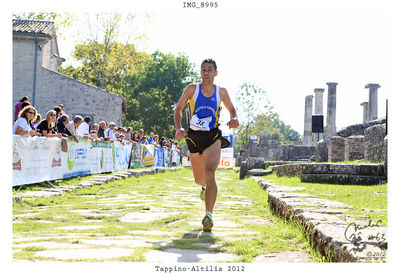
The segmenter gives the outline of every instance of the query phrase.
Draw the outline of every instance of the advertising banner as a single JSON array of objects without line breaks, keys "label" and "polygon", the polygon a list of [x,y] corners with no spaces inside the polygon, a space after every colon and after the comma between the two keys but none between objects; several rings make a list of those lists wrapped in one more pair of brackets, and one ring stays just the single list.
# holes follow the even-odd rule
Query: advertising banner
[{"label": "advertising banner", "polygon": [[221,149],[221,155],[220,162],[218,167],[234,167],[235,161],[234,156],[233,141],[233,135],[222,136],[231,142],[230,143],[230,146],[226,148]]},{"label": "advertising banner", "polygon": [[142,166],[143,152],[143,145],[135,143],[133,144],[132,145],[132,157],[131,161],[130,168],[140,168],[144,166]]},{"label": "advertising banner", "polygon": [[221,158],[218,167],[226,167],[224,168],[234,167],[235,163],[235,159],[233,158]]},{"label": "advertising banner", "polygon": [[155,150],[155,158],[154,165],[158,167],[162,167],[164,162],[164,149],[161,147],[157,147]]},{"label": "advertising banner", "polygon": [[111,143],[107,142],[106,143],[100,142],[96,143],[91,144],[90,152],[90,160],[91,174],[93,174],[105,172],[112,172],[113,170],[113,159],[112,152]]},{"label": "advertising banner", "polygon": [[124,144],[120,142],[114,142],[112,143],[113,163],[113,171],[117,171],[125,169],[128,169],[131,151],[132,149],[132,144]]},{"label": "advertising banner", "polygon": [[[68,148],[67,156],[66,157],[66,161],[62,162],[67,164],[63,165],[64,169],[62,177],[65,178],[81,175],[89,174],[91,173],[90,158],[89,153],[91,146],[91,142],[86,139],[82,139],[77,143],[71,140],[67,140]],[[59,139],[57,140],[61,143]]]},{"label": "advertising banner", "polygon": [[164,165],[162,166],[166,167],[170,167],[170,152],[168,150],[164,149]]},{"label": "advertising banner", "polygon": [[61,144],[61,139],[54,139],[43,137],[25,137],[18,135],[13,135],[13,186],[45,181],[61,178],[63,174]]},{"label": "advertising banner", "polygon": [[229,135],[227,136],[222,136],[225,138],[230,142],[230,146],[226,148],[221,149],[221,158],[225,158],[223,159],[229,158],[233,158],[233,135]]},{"label": "advertising banner", "polygon": [[82,175],[106,172],[112,172],[128,168],[132,149],[132,144],[122,144],[118,142],[111,143],[107,142],[92,143],[91,140],[84,139],[80,139],[78,143],[67,138],[68,151],[64,153],[61,149],[61,141],[59,138],[33,137],[25,137],[18,135],[13,135],[13,186],[28,184]]},{"label": "advertising banner", "polygon": [[143,165],[145,167],[149,167],[154,165],[154,146],[152,145],[144,145]]},{"label": "advertising banner", "polygon": [[187,159],[189,158],[184,156],[182,159],[182,166],[187,167],[191,166],[190,161]]}]

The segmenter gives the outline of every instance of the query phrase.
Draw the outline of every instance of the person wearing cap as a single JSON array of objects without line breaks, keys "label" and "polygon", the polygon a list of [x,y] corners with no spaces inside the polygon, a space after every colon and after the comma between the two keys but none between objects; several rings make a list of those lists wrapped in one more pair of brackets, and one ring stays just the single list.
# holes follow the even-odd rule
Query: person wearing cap
[{"label": "person wearing cap", "polygon": [[111,142],[115,141],[116,139],[114,133],[115,125],[117,125],[113,122],[110,122],[109,124],[109,128],[105,131],[105,135],[106,139],[107,140]]}]

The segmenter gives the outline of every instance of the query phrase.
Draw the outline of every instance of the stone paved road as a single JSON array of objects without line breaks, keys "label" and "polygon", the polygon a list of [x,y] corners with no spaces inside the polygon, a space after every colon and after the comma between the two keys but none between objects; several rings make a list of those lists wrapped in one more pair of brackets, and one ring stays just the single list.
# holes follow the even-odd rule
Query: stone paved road
[{"label": "stone paved road", "polygon": [[315,262],[303,243],[295,238],[277,218],[257,211],[254,199],[247,192],[238,179],[238,174],[232,171],[217,171],[217,181],[219,188],[218,200],[214,212],[214,229],[212,233],[202,233],[201,220],[204,214],[204,202],[199,199],[200,188],[194,182],[190,170],[185,168],[178,172],[144,176],[137,178],[130,178],[64,195],[55,199],[47,199],[37,206],[14,206],[13,223],[14,228],[13,241],[14,261],[34,260],[39,261],[130,261],[153,262],[220,262],[239,261],[262,262]]}]

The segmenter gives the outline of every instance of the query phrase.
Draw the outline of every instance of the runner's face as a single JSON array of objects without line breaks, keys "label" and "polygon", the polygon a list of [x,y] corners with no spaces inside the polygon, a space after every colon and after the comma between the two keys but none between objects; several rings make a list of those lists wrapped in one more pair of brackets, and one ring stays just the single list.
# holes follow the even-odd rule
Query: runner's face
[{"label": "runner's face", "polygon": [[202,82],[208,84],[212,84],[215,76],[217,75],[217,72],[214,67],[213,64],[209,63],[204,63],[201,67],[201,71]]}]

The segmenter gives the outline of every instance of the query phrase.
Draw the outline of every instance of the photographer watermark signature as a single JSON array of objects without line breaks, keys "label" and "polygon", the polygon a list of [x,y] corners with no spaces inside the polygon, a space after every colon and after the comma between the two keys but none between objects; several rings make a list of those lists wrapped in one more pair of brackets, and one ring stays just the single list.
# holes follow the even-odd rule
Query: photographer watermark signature
[{"label": "photographer watermark signature", "polygon": [[[376,232],[372,233],[365,229],[374,227],[378,227],[382,224],[382,220],[378,220],[375,224],[370,219],[368,224],[363,226],[359,225],[354,222],[349,224],[346,229],[344,233],[346,239],[355,246],[349,252],[361,252],[365,250],[367,246],[367,244],[373,242],[373,246],[380,247],[386,240],[385,233],[381,232]],[[370,251],[366,254],[371,253]]]}]

